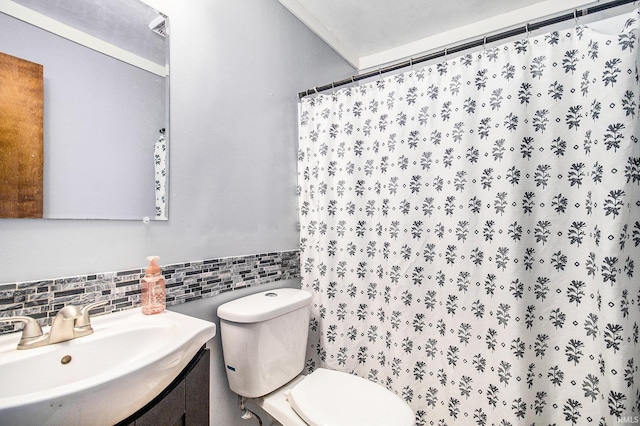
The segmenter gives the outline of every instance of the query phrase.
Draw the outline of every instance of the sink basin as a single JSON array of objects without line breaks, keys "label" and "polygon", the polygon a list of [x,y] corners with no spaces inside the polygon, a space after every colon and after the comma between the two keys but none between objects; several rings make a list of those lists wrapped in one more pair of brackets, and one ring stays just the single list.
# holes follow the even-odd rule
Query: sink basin
[{"label": "sink basin", "polygon": [[18,351],[16,347],[21,333],[0,336],[0,423],[11,425],[112,425],[126,418],[148,403],[173,381],[203,345],[215,335],[215,324],[171,311],[149,316],[145,315],[139,308],[92,318],[94,333],[88,336],[38,348]]}]

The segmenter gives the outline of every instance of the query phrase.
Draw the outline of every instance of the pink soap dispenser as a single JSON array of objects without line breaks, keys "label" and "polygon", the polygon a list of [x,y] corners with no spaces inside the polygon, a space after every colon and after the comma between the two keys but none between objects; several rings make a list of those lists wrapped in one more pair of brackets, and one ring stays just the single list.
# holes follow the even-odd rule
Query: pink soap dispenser
[{"label": "pink soap dispenser", "polygon": [[149,263],[145,270],[145,275],[141,281],[141,302],[143,314],[150,315],[160,313],[164,311],[166,307],[166,290],[165,279],[161,274],[161,269],[157,262],[160,258],[157,256],[150,256],[146,258]]}]

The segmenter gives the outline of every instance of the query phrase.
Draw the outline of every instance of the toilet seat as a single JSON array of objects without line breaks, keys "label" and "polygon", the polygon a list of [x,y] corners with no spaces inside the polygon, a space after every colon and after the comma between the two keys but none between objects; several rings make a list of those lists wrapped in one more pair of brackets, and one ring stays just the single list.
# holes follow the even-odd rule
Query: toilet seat
[{"label": "toilet seat", "polygon": [[346,373],[319,368],[289,390],[288,399],[291,406],[298,415],[311,426],[331,425],[336,426],[352,426],[358,424],[373,426],[412,426],[414,422],[414,414],[410,407],[399,397],[382,386],[360,377]]}]

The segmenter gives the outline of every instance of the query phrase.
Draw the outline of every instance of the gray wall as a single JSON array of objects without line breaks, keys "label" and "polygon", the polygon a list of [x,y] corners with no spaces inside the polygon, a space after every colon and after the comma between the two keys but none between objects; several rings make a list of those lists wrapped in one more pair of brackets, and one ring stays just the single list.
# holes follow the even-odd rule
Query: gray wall
[{"label": "gray wall", "polygon": [[0,227],[0,283],[51,278],[143,267],[147,254],[161,255],[161,264],[294,249],[298,248],[296,192],[297,114],[297,91],[346,77],[354,70],[275,0],[146,0],[150,5],[168,14],[171,22],[171,74],[170,181],[169,221],[144,224],[140,221],[1,219]]},{"label": "gray wall", "polygon": [[[299,247],[297,225],[296,178],[297,132],[297,92],[351,75],[354,70],[275,0],[145,0],[152,6],[168,14],[171,22],[171,74],[170,181],[169,221],[144,224],[140,221],[1,219],[0,224],[0,283],[44,279],[144,267],[147,254],[159,254],[162,264],[295,249]],[[235,396],[228,390],[218,335],[209,345],[212,350],[212,424],[229,426],[258,424],[240,420]],[[216,306],[228,299],[249,292],[285,285],[299,286],[299,280],[264,285],[178,306],[171,309],[214,320]]]}]

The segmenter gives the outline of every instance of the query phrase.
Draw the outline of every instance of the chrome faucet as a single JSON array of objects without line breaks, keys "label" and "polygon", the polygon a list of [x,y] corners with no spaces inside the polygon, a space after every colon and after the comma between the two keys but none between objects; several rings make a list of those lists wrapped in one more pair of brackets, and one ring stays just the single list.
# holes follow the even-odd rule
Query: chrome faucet
[{"label": "chrome faucet", "polygon": [[22,322],[25,324],[23,329],[21,338],[16,349],[29,349],[70,340],[88,335],[93,333],[90,321],[89,311],[95,308],[108,303],[108,301],[99,301],[87,305],[81,309],[77,307],[70,305],[63,307],[57,314],[52,323],[49,333],[43,333],[42,329],[35,319],[27,316],[17,316],[5,318],[0,318],[0,322]]},{"label": "chrome faucet", "polygon": [[48,344],[58,343],[76,338],[75,337],[74,328],[75,322],[80,316],[80,309],[75,306],[68,305],[59,310],[52,322],[48,337]]},{"label": "chrome faucet", "polygon": [[95,308],[103,305],[108,303],[108,301],[100,301],[89,304],[84,307],[80,309],[80,317],[76,318],[74,325],[74,338],[82,337],[93,333],[93,329],[91,325],[89,312]]},{"label": "chrome faucet", "polygon": [[0,322],[22,322],[24,325],[21,338],[16,349],[28,349],[46,345],[48,340],[48,335],[43,334],[41,327],[35,319],[27,316],[13,316],[15,317],[0,318]]}]

